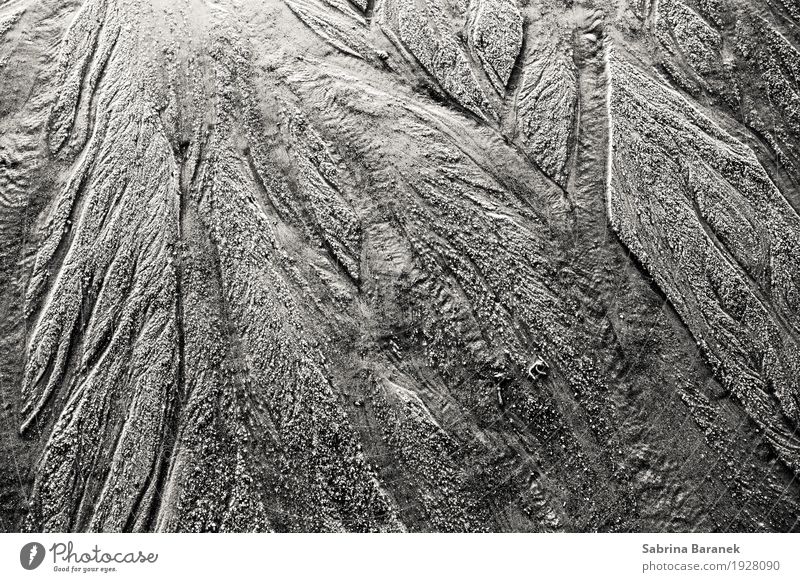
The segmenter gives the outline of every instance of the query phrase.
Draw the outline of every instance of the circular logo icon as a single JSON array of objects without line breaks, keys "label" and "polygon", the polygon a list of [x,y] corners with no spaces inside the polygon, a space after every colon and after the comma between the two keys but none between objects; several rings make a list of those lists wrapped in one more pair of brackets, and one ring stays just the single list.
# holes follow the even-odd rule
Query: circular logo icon
[{"label": "circular logo icon", "polygon": [[30,542],[23,546],[20,552],[20,562],[23,568],[27,570],[32,570],[40,566],[44,559],[45,555],[45,549],[43,545],[37,542]]}]

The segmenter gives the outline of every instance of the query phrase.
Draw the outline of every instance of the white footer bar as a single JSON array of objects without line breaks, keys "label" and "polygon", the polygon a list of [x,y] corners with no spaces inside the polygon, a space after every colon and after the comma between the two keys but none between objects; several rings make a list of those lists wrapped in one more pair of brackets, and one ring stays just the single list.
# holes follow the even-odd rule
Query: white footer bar
[{"label": "white footer bar", "polygon": [[0,534],[0,580],[88,580],[126,581],[183,580],[193,576],[201,580],[340,581],[352,582],[437,580],[442,581],[495,581],[610,580],[616,581],[717,580],[765,580],[769,581],[800,580],[800,538],[791,534],[380,534],[372,535],[340,534],[80,534],[71,535]]}]

